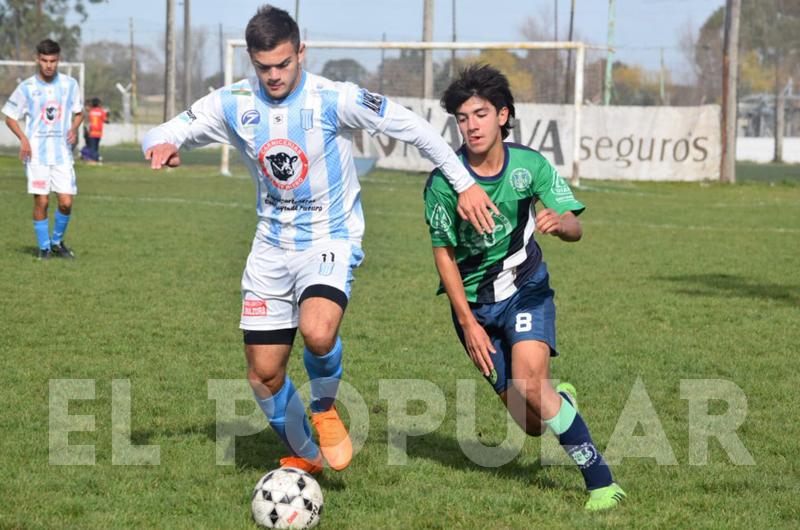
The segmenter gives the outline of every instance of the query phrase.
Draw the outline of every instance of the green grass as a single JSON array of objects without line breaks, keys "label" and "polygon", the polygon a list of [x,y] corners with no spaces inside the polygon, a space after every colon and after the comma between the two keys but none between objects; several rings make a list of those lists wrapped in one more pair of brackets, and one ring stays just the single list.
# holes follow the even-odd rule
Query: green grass
[{"label": "green grass", "polygon": [[[800,288],[797,239],[800,234],[800,186],[588,182],[577,194],[586,205],[584,241],[569,245],[548,238],[541,241],[557,296],[560,358],[553,362],[554,376],[572,381],[580,393],[581,409],[601,449],[607,445],[626,405],[640,411],[643,402],[627,403],[638,378],[643,384],[678,464],[658,465],[653,458],[627,458],[613,469],[630,500],[617,512],[592,516],[583,512],[582,479],[572,466],[540,466],[540,439],[528,438],[519,456],[500,468],[478,467],[463,454],[456,436],[457,379],[475,381],[479,440],[488,445],[504,440],[506,420],[502,407],[463,353],[452,330],[446,300],[433,295],[437,282],[422,214],[422,175],[376,172],[362,181],[367,225],[365,253],[343,327],[347,381],[358,390],[369,410],[368,439],[348,470],[327,473],[319,480],[326,495],[323,528],[564,528],[589,527],[792,528],[799,519],[796,406],[796,361],[800,339]],[[276,438],[268,431],[236,440],[235,466],[215,466],[215,402],[208,399],[208,379],[244,379],[245,368],[238,325],[240,307],[239,280],[255,226],[252,183],[247,178],[221,178],[207,165],[154,174],[134,163],[77,168],[80,188],[67,238],[79,257],[74,261],[36,262],[30,200],[18,162],[0,158],[2,304],[0,308],[0,351],[3,360],[0,465],[0,528],[251,528],[248,503],[252,486],[283,455]],[[711,439],[707,465],[690,465],[688,402],[680,397],[682,379],[722,379],[736,384],[747,397],[747,417],[736,433],[756,462],[751,466],[734,465],[721,445]],[[408,440],[408,465],[387,465],[391,434],[413,426],[388,427],[389,402],[379,397],[380,379],[422,379],[442,389],[446,405],[445,419],[435,431]],[[70,433],[70,445],[95,444],[96,465],[66,466],[48,464],[49,379],[95,379],[95,399],[69,401],[70,415],[95,415],[95,431]],[[129,466],[112,464],[111,389],[113,379],[129,379],[132,387],[131,426],[133,443],[160,446],[160,466]],[[289,367],[296,381],[305,381],[298,348]],[[236,407],[240,414],[250,413],[255,405],[245,399]],[[724,414],[727,405],[712,400],[711,414]],[[655,433],[651,421],[634,433]],[[411,409],[421,414],[425,408],[415,401]]]}]

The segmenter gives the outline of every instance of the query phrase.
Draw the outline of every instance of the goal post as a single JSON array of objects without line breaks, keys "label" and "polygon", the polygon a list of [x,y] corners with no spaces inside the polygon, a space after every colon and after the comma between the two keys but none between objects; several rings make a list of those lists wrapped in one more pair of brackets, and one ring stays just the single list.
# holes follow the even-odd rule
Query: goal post
[{"label": "goal post", "polygon": [[[574,73],[575,79],[572,94],[572,104],[573,124],[571,148],[572,153],[571,182],[575,185],[579,185],[580,167],[579,169],[581,128],[581,114],[584,96],[584,71],[586,60],[586,49],[605,50],[603,46],[588,45],[582,42],[573,41],[557,42],[422,42],[360,41],[306,41],[305,46],[309,49],[339,49],[362,50],[412,50],[416,51],[439,50],[460,50],[471,51],[504,50],[512,51],[527,50],[575,51]],[[246,49],[246,42],[242,39],[232,39],[227,41],[225,50],[224,81],[226,86],[234,82],[235,49]],[[220,171],[223,175],[230,176],[229,144],[222,144]]]}]

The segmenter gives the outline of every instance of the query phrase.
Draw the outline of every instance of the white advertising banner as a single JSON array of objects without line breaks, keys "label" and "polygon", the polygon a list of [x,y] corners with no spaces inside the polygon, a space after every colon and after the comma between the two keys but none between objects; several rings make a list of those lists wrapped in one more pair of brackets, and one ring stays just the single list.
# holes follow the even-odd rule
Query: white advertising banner
[{"label": "white advertising banner", "polygon": [[[581,138],[577,146],[573,142],[574,111],[571,105],[518,104],[516,108],[517,120],[507,141],[525,145],[539,151],[551,161],[563,176],[571,177],[574,155],[577,147],[581,178],[598,179],[683,181],[718,179],[720,162],[720,111],[717,105],[693,107],[660,107],[584,106],[581,115]],[[362,155],[377,157],[377,166],[382,168],[417,171],[431,171],[432,164],[421,157],[415,148],[382,135],[373,138],[356,136],[356,144],[363,147]],[[415,98],[397,98],[399,102],[425,118],[455,149],[462,143],[455,120],[441,109],[437,100],[426,100]]]}]

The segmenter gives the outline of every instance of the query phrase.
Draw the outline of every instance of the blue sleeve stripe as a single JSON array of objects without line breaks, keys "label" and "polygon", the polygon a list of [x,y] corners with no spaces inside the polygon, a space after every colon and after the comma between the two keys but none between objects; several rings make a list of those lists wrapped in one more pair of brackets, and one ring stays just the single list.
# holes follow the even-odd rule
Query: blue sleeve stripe
[{"label": "blue sleeve stripe", "polygon": [[322,96],[322,121],[324,125],[323,133],[324,137],[325,160],[328,177],[329,201],[329,222],[330,238],[335,239],[347,239],[349,235],[344,208],[344,198],[343,179],[340,154],[336,140],[339,127],[337,107],[338,107],[338,93],[334,91],[323,91]]},{"label": "blue sleeve stripe", "polygon": [[[307,93],[303,93],[301,97],[295,98],[288,107],[288,138],[300,147],[302,151],[308,153],[305,131],[302,127],[301,111],[304,107]],[[312,223],[312,212],[298,209],[294,222],[294,226],[296,231],[294,241],[296,250],[302,250],[310,247],[313,236]],[[296,201],[304,201],[312,198],[311,185],[312,174],[308,174],[300,186],[294,190],[294,197]]]}]

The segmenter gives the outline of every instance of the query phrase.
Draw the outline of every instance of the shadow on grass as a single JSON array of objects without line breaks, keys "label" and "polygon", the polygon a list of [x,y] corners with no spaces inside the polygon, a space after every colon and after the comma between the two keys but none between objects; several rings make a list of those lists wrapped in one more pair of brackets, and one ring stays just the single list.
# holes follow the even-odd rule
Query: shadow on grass
[{"label": "shadow on grass", "polygon": [[708,273],[704,274],[697,274],[651,277],[655,280],[670,282],[690,287],[682,287],[675,290],[676,293],[697,296],[716,296],[739,297],[770,300],[783,303],[792,306],[800,306],[800,285],[759,284],[746,277],[719,273]]},{"label": "shadow on grass", "polygon": [[[221,422],[219,425],[215,422],[178,429],[134,430],[131,435],[131,443],[135,445],[149,445],[151,438],[188,438],[199,435],[204,436],[216,445],[218,438],[225,451],[225,461],[233,461],[237,470],[246,471],[259,470],[265,473],[278,467],[280,458],[287,456],[288,452],[284,445],[265,423],[263,431],[250,435],[238,435],[234,438],[225,433],[252,432],[254,426],[244,419],[230,422]],[[329,490],[339,490],[344,488],[344,483],[329,472],[316,477],[322,488]]]},{"label": "shadow on grass", "polygon": [[25,245],[17,247],[17,253],[34,257],[38,257],[38,247],[31,245]]},{"label": "shadow on grass", "polygon": [[463,448],[455,438],[444,436],[437,432],[424,435],[415,435],[405,432],[397,431],[390,434],[391,441],[399,450],[404,449],[396,444],[396,440],[407,437],[405,452],[411,458],[423,458],[457,470],[466,471],[480,471],[544,489],[565,490],[569,488],[547,478],[543,472],[543,467],[539,460],[529,463],[522,463],[518,457],[518,452],[513,450],[493,447],[494,457],[499,461],[510,460],[506,464],[495,467],[484,466],[477,464],[468,458],[465,453],[474,454],[481,451],[485,451],[489,448],[474,440],[463,441]]}]

